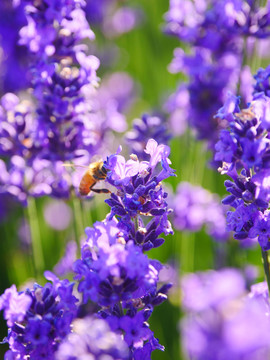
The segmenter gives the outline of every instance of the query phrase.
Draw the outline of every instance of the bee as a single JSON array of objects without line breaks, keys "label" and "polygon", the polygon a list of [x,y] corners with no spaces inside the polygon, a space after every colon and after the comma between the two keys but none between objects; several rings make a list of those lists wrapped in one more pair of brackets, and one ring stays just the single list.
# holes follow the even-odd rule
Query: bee
[{"label": "bee", "polygon": [[92,191],[96,193],[110,193],[110,190],[106,189],[95,189],[94,186],[101,180],[105,180],[107,175],[107,170],[104,166],[104,162],[102,160],[95,162],[91,163],[87,168],[87,166],[71,164],[63,164],[63,166],[83,167],[87,169],[83,175],[80,182],[79,187],[79,191],[80,195],[85,196],[89,194]]}]

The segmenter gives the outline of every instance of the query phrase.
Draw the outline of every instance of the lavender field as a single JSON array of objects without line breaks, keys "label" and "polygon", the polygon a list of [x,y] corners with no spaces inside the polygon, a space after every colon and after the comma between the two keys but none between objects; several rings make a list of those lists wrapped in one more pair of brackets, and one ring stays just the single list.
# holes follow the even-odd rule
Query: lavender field
[{"label": "lavender field", "polygon": [[270,1],[256,0],[0,0],[0,235],[0,358],[6,360],[270,360],[270,261],[268,252],[270,243]]}]

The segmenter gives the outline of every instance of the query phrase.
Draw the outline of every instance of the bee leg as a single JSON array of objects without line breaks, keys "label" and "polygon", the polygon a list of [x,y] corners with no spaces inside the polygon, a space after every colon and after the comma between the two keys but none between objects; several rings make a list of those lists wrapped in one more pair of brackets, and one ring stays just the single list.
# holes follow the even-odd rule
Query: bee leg
[{"label": "bee leg", "polygon": [[111,191],[107,189],[97,189],[91,188],[90,190],[96,193],[111,193]]}]

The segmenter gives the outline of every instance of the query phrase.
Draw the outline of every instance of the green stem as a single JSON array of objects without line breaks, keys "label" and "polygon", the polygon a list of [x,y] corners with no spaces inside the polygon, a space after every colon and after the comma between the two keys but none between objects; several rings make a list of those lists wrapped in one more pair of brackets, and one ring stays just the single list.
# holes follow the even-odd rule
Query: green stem
[{"label": "green stem", "polygon": [[102,221],[104,218],[104,214],[108,213],[107,212],[106,205],[104,201],[106,197],[107,196],[105,196],[101,194],[99,194],[94,195],[94,205],[96,212],[97,221]]},{"label": "green stem", "polygon": [[84,229],[82,211],[80,201],[76,196],[74,196],[72,201],[73,205],[73,209],[75,228],[76,240],[78,248],[78,251],[80,248],[80,239],[81,237],[84,233]]},{"label": "green stem", "polygon": [[194,234],[192,233],[182,232],[181,241],[180,264],[182,272],[184,273],[189,272],[193,272],[194,270],[194,265],[195,247],[195,243]]},{"label": "green stem", "polygon": [[87,202],[83,200],[81,202],[82,214],[83,218],[83,222],[84,228],[89,227],[93,225],[93,221],[91,208],[87,206]]},{"label": "green stem", "polygon": [[[243,67],[248,64],[247,49],[247,39],[245,36],[243,39],[243,51],[241,65],[241,72],[243,68]],[[236,94],[239,95],[240,93],[241,82],[241,78],[239,75],[237,85],[237,90]]]},{"label": "green stem", "polygon": [[124,312],[123,307],[121,301],[119,301],[118,304],[121,316],[124,316]]},{"label": "green stem", "polygon": [[38,217],[35,199],[29,196],[28,201],[28,205],[27,209],[28,213],[28,220],[30,228],[31,235],[33,256],[33,260],[35,272],[37,277],[39,277],[44,269],[44,259],[41,240],[39,223],[38,221]]},{"label": "green stem", "polygon": [[267,251],[261,250],[262,254],[262,258],[263,262],[264,270],[265,275],[268,287],[268,292],[270,298],[270,266],[269,262],[268,253]]},{"label": "green stem", "polygon": [[138,214],[135,218],[135,232],[138,231],[139,227],[139,225]]}]

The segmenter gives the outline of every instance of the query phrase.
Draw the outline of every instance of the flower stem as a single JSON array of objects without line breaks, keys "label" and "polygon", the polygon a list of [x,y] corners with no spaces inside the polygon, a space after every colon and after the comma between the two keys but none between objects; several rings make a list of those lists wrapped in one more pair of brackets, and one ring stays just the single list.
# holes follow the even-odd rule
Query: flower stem
[{"label": "flower stem", "polygon": [[135,224],[135,232],[138,231],[139,227],[139,225],[138,214],[135,218],[134,222]]},{"label": "flower stem", "polygon": [[33,257],[33,261],[36,274],[37,277],[39,277],[44,269],[44,260],[42,247],[38,217],[35,199],[29,196],[28,201],[28,205],[27,209],[28,213],[28,220],[30,228],[32,244]]},{"label": "flower stem", "polygon": [[89,206],[88,202],[84,201],[81,201],[82,214],[83,218],[83,222],[84,230],[87,226],[88,227],[93,225],[92,208],[91,210],[92,205]]},{"label": "flower stem", "polygon": [[181,266],[181,270],[186,273],[187,272],[193,272],[194,270],[194,257],[195,243],[194,234],[192,233],[182,232],[181,239],[181,253],[180,251],[181,256],[180,261]]},{"label": "flower stem", "polygon": [[121,301],[118,302],[119,310],[122,318],[124,316],[124,312],[123,307]]},{"label": "flower stem", "polygon": [[80,201],[76,196],[73,196],[72,205],[73,203],[73,212],[74,216],[75,230],[76,240],[78,248],[78,252],[80,249],[80,241],[81,235],[82,237],[84,233],[84,229],[82,211]]},{"label": "flower stem", "polygon": [[262,254],[262,258],[263,262],[264,270],[265,275],[268,287],[268,292],[270,298],[270,266],[269,262],[268,253],[267,251],[261,250]]}]

